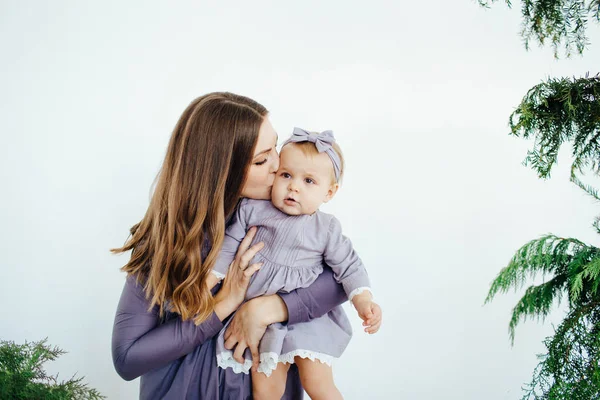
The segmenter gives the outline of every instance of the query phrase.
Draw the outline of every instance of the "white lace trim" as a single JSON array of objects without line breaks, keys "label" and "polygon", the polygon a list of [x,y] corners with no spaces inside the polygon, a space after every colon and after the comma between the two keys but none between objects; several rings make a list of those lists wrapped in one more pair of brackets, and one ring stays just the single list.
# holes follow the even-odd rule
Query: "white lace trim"
[{"label": "white lace trim", "polygon": [[225,274],[223,274],[215,270],[211,270],[212,274],[216,276],[219,280],[221,280],[225,278]]},{"label": "white lace trim", "polygon": [[352,301],[353,297],[364,292],[364,291],[368,291],[372,293],[370,294],[373,295],[373,293],[370,287],[361,287],[354,289],[348,296],[349,300]]},{"label": "white lace trim", "polygon": [[252,360],[245,360],[243,364],[236,361],[233,357],[233,352],[229,351],[225,351],[217,355],[217,363],[220,368],[224,369],[228,368],[232,368],[234,373],[241,373],[248,374],[252,366]]},{"label": "white lace trim", "polygon": [[[273,352],[261,353],[259,366],[257,371],[263,373],[269,377],[276,368],[278,363],[293,364],[295,357],[299,357],[313,361],[318,361],[331,367],[333,360],[337,358],[327,354],[316,352],[310,350],[298,349],[282,355]],[[252,366],[252,360],[245,360],[243,364],[237,362],[232,356],[232,351],[224,351],[217,355],[217,362],[219,367],[225,369],[229,367],[233,369],[234,373],[241,373],[248,374]]]},{"label": "white lace trim", "polygon": [[272,372],[276,369],[279,358],[277,353],[271,352],[267,353],[260,353],[260,362],[257,371],[264,373],[268,378]]},{"label": "white lace trim", "polygon": [[295,357],[299,357],[305,359],[309,359],[312,361],[318,361],[327,365],[331,366],[333,361],[337,358],[327,354],[302,349],[298,349],[280,356],[279,358],[279,362],[293,364]]}]

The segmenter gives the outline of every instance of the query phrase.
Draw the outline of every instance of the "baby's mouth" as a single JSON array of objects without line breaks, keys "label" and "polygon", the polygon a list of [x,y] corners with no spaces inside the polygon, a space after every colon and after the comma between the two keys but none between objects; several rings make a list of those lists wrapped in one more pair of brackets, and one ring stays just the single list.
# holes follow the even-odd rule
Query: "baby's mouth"
[{"label": "baby's mouth", "polygon": [[284,199],[284,202],[286,203],[290,203],[294,204],[298,202],[294,199],[290,197],[288,197]]}]

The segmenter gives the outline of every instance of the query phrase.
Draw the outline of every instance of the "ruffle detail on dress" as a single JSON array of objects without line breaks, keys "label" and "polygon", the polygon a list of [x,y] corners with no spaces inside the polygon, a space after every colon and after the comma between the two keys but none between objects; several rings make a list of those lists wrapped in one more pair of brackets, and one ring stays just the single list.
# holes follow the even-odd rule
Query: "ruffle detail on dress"
[{"label": "ruffle detail on dress", "polygon": [[247,291],[246,298],[248,299],[260,296],[268,293],[269,294],[280,292],[289,292],[299,288],[305,288],[310,286],[318,277],[323,272],[323,268],[322,264],[312,265],[314,266],[293,267],[276,264],[258,256],[257,262],[263,262],[261,269],[255,275],[254,280],[260,282],[260,285],[251,284]]},{"label": "ruffle detail on dress", "polygon": [[[294,364],[294,357],[299,357],[313,361],[317,361],[331,366],[335,357],[327,354],[302,349],[298,349],[279,356],[275,352],[261,353],[259,366],[257,371],[263,373],[269,377],[276,368],[278,363],[289,364]],[[223,352],[217,355],[217,362],[219,367],[223,369],[232,368],[234,373],[241,373],[248,374],[252,366],[252,360],[247,360],[242,364],[233,359],[232,352]]]},{"label": "ruffle detail on dress", "polygon": [[276,369],[278,361],[278,354],[273,352],[267,353],[261,353],[260,358],[260,362],[257,371],[264,373],[268,378],[272,372]]},{"label": "ruffle detail on dress", "polygon": [[302,349],[298,349],[282,355],[279,358],[279,362],[293,364],[295,357],[299,357],[305,359],[309,359],[312,361],[318,361],[327,365],[331,367],[333,360],[336,358],[327,354]]},{"label": "ruffle detail on dress", "polygon": [[222,352],[221,354],[217,354],[217,363],[220,368],[224,369],[228,368],[232,368],[234,373],[241,373],[248,374],[252,366],[252,360],[245,360],[243,364],[236,361],[233,357],[233,353],[230,351],[228,352]]}]

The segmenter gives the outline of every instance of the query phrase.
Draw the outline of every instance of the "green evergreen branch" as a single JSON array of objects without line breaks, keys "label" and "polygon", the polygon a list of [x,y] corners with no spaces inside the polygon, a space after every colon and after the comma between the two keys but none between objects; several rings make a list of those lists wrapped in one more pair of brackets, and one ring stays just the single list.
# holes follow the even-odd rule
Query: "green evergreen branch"
[{"label": "green evergreen branch", "polygon": [[37,342],[26,342],[22,344],[17,344],[11,341],[0,340],[0,399],[12,399],[16,400],[35,399],[62,400],[72,399],[95,400],[105,398],[96,390],[88,387],[83,381],[83,377],[75,378],[75,376],[66,381],[58,382],[57,377],[47,375],[42,366],[45,362],[54,360],[66,352],[57,347],[47,346],[47,338]]},{"label": "green evergreen branch", "polygon": [[499,293],[505,293],[511,289],[520,289],[527,280],[535,278],[537,274],[545,275],[554,275],[551,279],[537,286],[533,285],[528,288],[525,293],[513,309],[509,327],[509,337],[514,344],[515,330],[519,322],[530,317],[537,317],[543,320],[550,312],[553,305],[556,301],[560,302],[563,293],[568,293],[569,305],[573,307],[597,297],[600,280],[600,249],[586,244],[576,239],[570,238],[561,238],[554,235],[547,235],[538,239],[532,240],[518,250],[505,268],[501,270],[492,283],[485,302],[489,302]]},{"label": "green evergreen branch", "polygon": [[523,246],[517,251],[509,263],[508,266],[501,270],[493,282],[486,298],[485,303],[490,302],[497,293],[505,293],[512,288],[516,290],[521,288],[527,280],[535,278],[538,273],[545,274],[551,273],[554,274],[563,274],[567,272],[568,266],[574,259],[574,255],[589,247],[578,239],[566,238],[561,238],[554,235],[547,235],[538,239],[534,239]]},{"label": "green evergreen branch", "polygon": [[562,79],[550,79],[531,88],[509,119],[511,133],[517,137],[534,138],[534,148],[528,152],[524,164],[533,168],[541,178],[549,178],[551,169],[556,162],[560,146],[567,141],[573,143],[573,163],[571,167],[573,177],[576,171],[583,172],[583,168],[591,168],[595,173],[599,173],[600,151],[600,76],[589,77],[587,74],[585,78]]},{"label": "green evergreen branch", "polygon": [[568,314],[552,336],[545,339],[544,343],[547,349],[547,353],[539,356],[540,362],[534,371],[533,380],[524,388],[525,394],[522,400],[539,399],[600,399],[600,336],[600,310],[598,301],[575,306]]},{"label": "green evergreen branch", "polygon": [[600,216],[597,216],[592,224],[592,225],[596,230],[599,235],[600,233]]},{"label": "green evergreen branch", "polygon": [[509,325],[509,333],[511,344],[514,344],[515,330],[520,320],[526,320],[527,317],[536,317],[543,320],[550,312],[553,304],[557,299],[560,303],[561,290],[566,281],[565,275],[559,275],[544,283],[537,286],[530,286],[514,308],[513,309],[512,316]]},{"label": "green evergreen branch", "polygon": [[578,176],[575,175],[572,171],[570,180],[576,185],[587,193],[595,199],[599,201],[600,201],[600,197],[599,197],[597,189],[591,186],[584,183],[580,180]]},{"label": "green evergreen branch", "polygon": [[[586,30],[589,19],[600,22],[599,0],[523,0],[521,10],[523,20],[521,32],[525,48],[529,50],[531,41],[537,41],[539,45],[543,46],[549,41],[554,50],[554,56],[558,59],[559,49],[562,46],[567,57],[571,57],[574,51],[581,55],[589,43]],[[498,0],[478,0],[479,4],[485,8],[489,8]],[[507,7],[512,8],[511,2],[506,0]]]},{"label": "green evergreen branch", "polygon": [[[524,388],[524,399],[569,399],[600,399],[600,250],[574,239],[565,239],[549,235],[528,243],[516,252],[508,266],[504,268],[492,283],[485,302],[489,302],[498,293],[520,288],[539,273],[553,278],[537,286],[530,286],[513,310],[509,328],[511,342],[514,342],[514,332],[519,321],[531,317],[546,318],[555,300],[560,301],[564,294],[569,302],[568,313],[551,337],[544,341],[548,353],[538,356],[540,361],[534,372],[532,382]],[[534,169],[540,178],[549,178],[552,168],[556,163],[561,146],[568,141],[572,146],[571,181],[595,199],[600,200],[599,192],[580,178],[588,170],[600,176],[600,75],[581,78],[550,79],[531,88],[508,120],[512,135],[533,140],[533,147],[527,153],[524,164]],[[532,39],[542,45],[551,42],[556,59],[561,46],[568,58],[575,52],[582,54],[588,42],[586,31],[588,20],[600,22],[600,0],[523,0],[521,9],[523,20],[521,35],[527,50]],[[488,8],[498,0],[478,0],[481,5]],[[596,232],[600,234],[600,215],[592,222]],[[505,0],[510,8],[511,1]]]}]

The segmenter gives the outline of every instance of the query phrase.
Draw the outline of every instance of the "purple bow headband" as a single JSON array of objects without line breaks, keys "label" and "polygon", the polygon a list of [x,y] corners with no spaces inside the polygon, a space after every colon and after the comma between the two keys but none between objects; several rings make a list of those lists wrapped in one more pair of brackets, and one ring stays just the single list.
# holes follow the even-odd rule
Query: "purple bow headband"
[{"label": "purple bow headband", "polygon": [[329,130],[318,133],[314,133],[308,132],[300,128],[295,127],[292,136],[282,145],[284,146],[289,143],[309,142],[314,143],[319,153],[325,152],[331,160],[333,165],[336,181],[339,182],[340,177],[341,161],[337,153],[332,146],[335,142],[333,131]]}]

